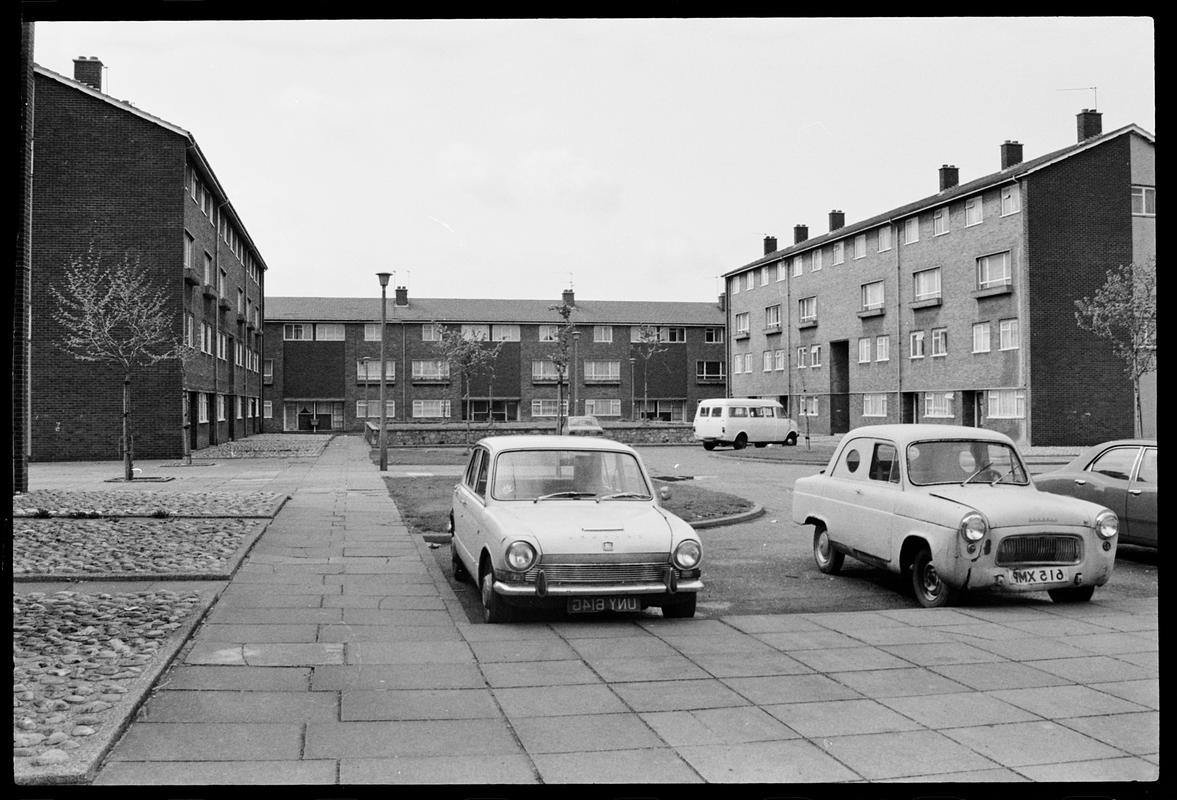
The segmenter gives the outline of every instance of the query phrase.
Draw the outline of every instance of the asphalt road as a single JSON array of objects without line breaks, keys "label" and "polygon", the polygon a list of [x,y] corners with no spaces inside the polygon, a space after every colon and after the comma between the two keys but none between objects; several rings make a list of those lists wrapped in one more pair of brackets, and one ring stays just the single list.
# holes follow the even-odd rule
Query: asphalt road
[{"label": "asphalt road", "polygon": [[[764,507],[765,515],[749,522],[699,530],[704,547],[703,577],[705,588],[699,599],[697,618],[731,615],[797,613],[918,608],[918,604],[900,577],[847,558],[842,571],[836,577],[821,574],[812,557],[812,529],[791,523],[792,485],[797,478],[817,473],[824,465],[801,465],[739,459],[729,450],[705,451],[700,447],[667,446],[639,448],[653,476],[679,476],[696,482],[703,487],[744,497]],[[1121,546],[1113,579],[1096,592],[1096,597],[1157,597],[1157,562],[1155,550]],[[453,582],[448,545],[441,545],[434,553],[472,621],[479,619],[480,605],[474,584]],[[967,602],[974,605],[1007,605],[1051,603],[1045,592],[1017,595],[971,594]]]}]

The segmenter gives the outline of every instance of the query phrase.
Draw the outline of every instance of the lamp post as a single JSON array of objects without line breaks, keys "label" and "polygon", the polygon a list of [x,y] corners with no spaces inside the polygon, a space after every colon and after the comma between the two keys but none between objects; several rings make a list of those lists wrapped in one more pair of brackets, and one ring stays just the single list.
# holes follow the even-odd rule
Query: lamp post
[{"label": "lamp post", "polygon": [[380,427],[378,435],[379,447],[379,469],[383,472],[387,471],[386,403],[386,358],[385,354],[386,324],[386,289],[392,273],[381,272],[377,274],[381,288],[380,368],[379,415],[379,421]]},{"label": "lamp post", "polygon": [[579,413],[578,408],[578,345],[581,335],[579,330],[574,330],[572,334],[573,340],[573,352],[572,377],[570,389],[571,401],[571,410],[570,415],[576,415]]},{"label": "lamp post", "polygon": [[629,361],[631,365],[631,421],[636,421],[635,394],[635,375],[636,357],[629,357]]}]

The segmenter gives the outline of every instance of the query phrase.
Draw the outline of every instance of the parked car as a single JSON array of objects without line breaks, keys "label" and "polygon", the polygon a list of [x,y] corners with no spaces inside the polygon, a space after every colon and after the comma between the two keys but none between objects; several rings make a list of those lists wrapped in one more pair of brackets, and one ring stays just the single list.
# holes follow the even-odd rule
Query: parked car
[{"label": "parked car", "polygon": [[710,451],[718,445],[730,445],[735,449],[742,449],[750,443],[759,448],[771,443],[795,445],[798,439],[799,431],[796,422],[786,416],[782,405],[775,400],[746,398],[717,398],[699,401],[693,425],[694,440],[702,441],[704,449]]},{"label": "parked car", "polygon": [[1104,505],[1038,491],[1012,441],[1003,434],[978,428],[943,425],[896,424],[861,427],[843,436],[825,470],[794,482],[793,522],[813,526],[813,551],[818,568],[826,574],[838,573],[847,554],[873,566],[909,576],[917,600],[924,607],[948,606],[965,590],[984,589],[1005,592],[1047,591],[1055,602],[1085,601],[1112,577],[1118,530],[1118,516]]},{"label": "parked car", "polygon": [[480,590],[485,622],[510,621],[515,607],[528,605],[562,609],[572,614],[602,611],[636,611],[657,605],[666,617],[693,617],[701,588],[702,543],[690,525],[660,506],[670,493],[665,487],[659,493],[635,449],[609,439],[565,436],[521,435],[487,437],[474,444],[464,475],[454,488],[451,516],[453,570],[458,579],[473,577]]},{"label": "parked car", "polygon": [[1121,520],[1119,538],[1120,543],[1157,547],[1157,441],[1153,439],[1130,439],[1112,441],[1090,447],[1061,469],[1035,476],[1034,481],[1040,490],[1099,503],[1115,511]]},{"label": "parked car", "polygon": [[604,436],[605,432],[603,428],[595,417],[590,415],[584,416],[572,416],[568,417],[566,425],[566,432],[568,435],[591,436]]}]

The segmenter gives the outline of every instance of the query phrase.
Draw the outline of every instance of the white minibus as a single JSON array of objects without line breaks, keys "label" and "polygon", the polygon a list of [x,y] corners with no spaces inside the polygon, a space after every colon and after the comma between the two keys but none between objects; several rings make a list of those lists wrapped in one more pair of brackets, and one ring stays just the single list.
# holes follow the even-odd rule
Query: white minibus
[{"label": "white minibus", "polygon": [[798,427],[795,421],[785,416],[783,406],[775,400],[746,398],[715,398],[700,401],[694,420],[694,439],[702,441],[704,448],[710,451],[718,445],[730,445],[736,449],[744,449],[749,443],[759,448],[771,443],[795,445],[798,438]]}]

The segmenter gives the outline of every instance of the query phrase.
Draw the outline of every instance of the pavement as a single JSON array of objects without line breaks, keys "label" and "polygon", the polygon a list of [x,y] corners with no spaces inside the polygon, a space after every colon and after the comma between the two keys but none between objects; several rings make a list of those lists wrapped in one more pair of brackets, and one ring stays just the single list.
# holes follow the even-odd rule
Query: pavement
[{"label": "pavement", "polygon": [[[810,784],[788,795],[813,797],[821,784],[874,783],[952,784],[951,796],[969,796],[989,782],[1036,782],[1035,797],[1159,795],[1159,630],[1157,597],[1068,605],[1020,601],[941,609],[751,615],[685,620],[664,620],[656,612],[606,619],[555,618],[510,625],[487,625],[469,618],[429,543],[406,528],[361,438],[342,435],[315,457],[138,463],[144,474],[175,477],[143,488],[160,492],[271,491],[290,495],[230,580],[204,584],[207,613],[172,657],[134,717],[85,777],[92,785],[273,784],[328,786],[407,784],[496,785],[495,798],[527,784]],[[105,481],[122,473],[117,462],[30,464],[30,489],[127,489]],[[388,476],[431,473],[444,467],[389,466]]]}]

